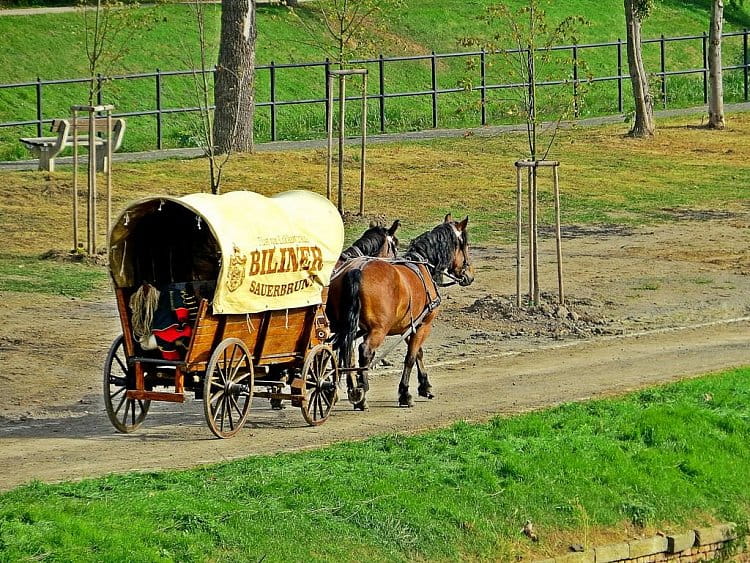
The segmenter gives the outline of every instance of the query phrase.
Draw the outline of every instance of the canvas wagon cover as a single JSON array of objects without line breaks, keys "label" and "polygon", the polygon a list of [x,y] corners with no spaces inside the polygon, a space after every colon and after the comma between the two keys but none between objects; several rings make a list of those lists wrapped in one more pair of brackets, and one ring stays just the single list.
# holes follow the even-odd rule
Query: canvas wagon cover
[{"label": "canvas wagon cover", "polygon": [[344,235],[343,223],[337,209],[325,198],[312,192],[297,190],[280,193],[270,197],[247,191],[236,191],[218,195],[199,193],[177,198],[165,196],[140,201],[129,206],[114,225],[110,237],[110,266],[115,284],[120,287],[134,287],[140,280],[134,280],[133,268],[129,266],[126,244],[130,225],[137,224],[137,216],[154,212],[161,201],[172,201],[195,213],[211,231],[220,248],[222,259],[213,302],[213,312],[221,314],[239,314],[300,307],[322,303],[322,288],[328,285],[333,268],[342,250]]}]

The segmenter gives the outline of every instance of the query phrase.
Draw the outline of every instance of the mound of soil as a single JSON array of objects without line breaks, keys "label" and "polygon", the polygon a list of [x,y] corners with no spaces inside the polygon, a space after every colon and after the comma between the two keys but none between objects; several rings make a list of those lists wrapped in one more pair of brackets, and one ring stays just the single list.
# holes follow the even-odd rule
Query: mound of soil
[{"label": "mound of soil", "polygon": [[520,308],[516,306],[515,296],[499,295],[487,295],[476,300],[471,304],[462,308],[460,312],[475,321],[477,325],[492,325],[494,331],[498,332],[506,338],[530,336],[555,339],[559,340],[567,337],[586,338],[597,335],[614,334],[622,333],[622,329],[613,327],[613,322],[603,314],[604,304],[596,304],[591,299],[569,297],[564,304],[558,303],[556,296],[548,293],[542,293],[540,303],[531,305],[527,299],[522,300]]}]

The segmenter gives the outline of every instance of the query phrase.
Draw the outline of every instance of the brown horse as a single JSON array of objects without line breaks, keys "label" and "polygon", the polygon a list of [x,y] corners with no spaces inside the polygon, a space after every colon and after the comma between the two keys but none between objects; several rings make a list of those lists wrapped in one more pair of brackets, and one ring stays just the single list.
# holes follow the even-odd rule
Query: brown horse
[{"label": "brown horse", "polygon": [[[437,316],[440,299],[437,286],[455,283],[466,286],[472,283],[474,278],[469,258],[467,225],[468,217],[459,222],[453,221],[449,213],[440,225],[416,238],[402,258],[396,262],[373,259],[354,259],[347,263],[342,274],[332,280],[329,290],[327,313],[335,329],[333,344],[339,355],[339,366],[350,367],[352,363],[352,349],[354,341],[361,334],[365,337],[359,348],[359,368],[369,367],[377,350],[389,335],[407,335],[407,351],[398,392],[400,406],[414,406],[409,390],[409,380],[413,365],[417,365],[420,396],[433,398],[432,389],[423,361],[423,345],[431,330],[432,323]],[[369,387],[366,375],[358,382],[348,378],[349,398],[356,409],[364,409],[366,404],[365,394]],[[451,278],[452,282],[443,284],[443,277]]]}]

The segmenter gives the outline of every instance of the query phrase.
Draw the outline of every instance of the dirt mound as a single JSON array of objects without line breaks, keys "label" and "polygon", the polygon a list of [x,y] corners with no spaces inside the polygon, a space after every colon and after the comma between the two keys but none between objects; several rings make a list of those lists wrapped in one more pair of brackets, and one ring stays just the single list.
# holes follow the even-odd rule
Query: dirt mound
[{"label": "dirt mound", "polygon": [[602,314],[606,304],[598,304],[589,299],[578,299],[570,296],[563,304],[558,304],[556,296],[544,292],[538,305],[530,305],[524,297],[520,308],[516,306],[515,296],[488,295],[478,299],[460,310],[464,323],[473,318],[477,328],[488,328],[481,325],[487,324],[507,338],[526,336],[559,339],[568,337],[587,338],[597,335],[614,334],[620,333],[621,329],[614,328],[613,321]]},{"label": "dirt mound", "polygon": [[66,251],[51,249],[40,255],[40,259],[45,260],[50,260],[65,263],[81,263],[91,265],[108,265],[108,258],[106,254],[102,252],[94,255],[89,255],[83,252]]}]

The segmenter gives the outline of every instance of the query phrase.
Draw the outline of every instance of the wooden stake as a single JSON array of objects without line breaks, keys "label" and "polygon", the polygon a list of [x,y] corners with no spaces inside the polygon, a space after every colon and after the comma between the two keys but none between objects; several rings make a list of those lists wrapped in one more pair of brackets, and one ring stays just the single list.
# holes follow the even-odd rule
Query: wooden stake
[{"label": "wooden stake", "polygon": [[106,214],[107,236],[108,238],[111,227],[111,216],[112,177],[112,158],[113,154],[112,143],[112,118],[111,111],[107,109],[107,157],[106,155],[107,160],[105,169],[106,177],[106,189],[107,193],[106,198]]},{"label": "wooden stake", "polygon": [[529,278],[528,293],[529,305],[532,304],[534,292],[533,282],[534,278],[533,274],[534,258],[534,245],[533,229],[534,221],[533,210],[533,196],[531,187],[532,185],[532,170],[530,167],[527,172],[528,198],[528,234],[529,256]]},{"label": "wooden stake", "polygon": [[538,208],[537,185],[537,167],[532,167],[532,183],[531,190],[533,194],[532,200],[533,210],[533,269],[534,301],[535,306],[538,306],[540,302],[540,291],[538,275],[538,260],[539,256],[538,249]]},{"label": "wooden stake", "polygon": [[88,230],[88,251],[89,255],[95,254],[96,250],[96,153],[94,112],[92,110],[89,114],[88,135],[89,139],[88,166],[88,218],[87,222]]},{"label": "wooden stake", "polygon": [[556,227],[556,240],[557,262],[558,280],[559,302],[562,306],[564,303],[564,292],[562,266],[561,233],[560,206],[559,181],[558,166],[553,166],[554,184],[554,196]]},{"label": "wooden stake", "polygon": [[516,198],[516,307],[520,309],[521,303],[521,247],[522,225],[522,178],[521,167],[516,165],[517,175]]},{"label": "wooden stake", "polygon": [[340,95],[339,106],[339,127],[338,150],[338,210],[342,215],[344,210],[344,146],[345,124],[345,110],[346,82],[345,78],[342,74],[339,78],[339,91]]},{"label": "wooden stake", "polygon": [[77,187],[78,177],[78,156],[77,111],[73,109],[72,116],[73,142],[73,212],[73,251],[78,252],[79,235],[78,214],[79,216],[78,205],[78,191]]},{"label": "wooden stake", "polygon": [[326,195],[329,201],[332,199],[332,158],[333,136],[333,76],[329,73],[327,77],[327,149],[326,174]]},{"label": "wooden stake", "polygon": [[363,217],[364,213],[365,181],[366,167],[366,149],[367,127],[367,73],[362,76],[362,113],[361,117],[362,121],[362,125],[360,167],[360,198],[359,215]]}]

